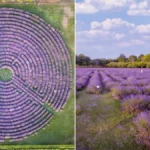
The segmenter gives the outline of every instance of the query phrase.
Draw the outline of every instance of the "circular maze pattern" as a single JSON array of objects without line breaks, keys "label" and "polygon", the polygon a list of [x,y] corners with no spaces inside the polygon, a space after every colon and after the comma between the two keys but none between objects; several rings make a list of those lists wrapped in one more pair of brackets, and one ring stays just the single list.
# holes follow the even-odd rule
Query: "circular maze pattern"
[{"label": "circular maze pattern", "polygon": [[48,24],[44,22],[44,20],[37,16],[28,12],[22,10],[10,8],[0,8],[0,69],[9,69],[12,74],[12,79],[6,82],[7,81],[0,80],[0,141],[2,142],[7,139],[11,142],[14,141],[18,141],[28,137],[29,135],[34,133],[48,124],[53,115],[49,110],[44,107],[46,103],[47,104],[56,111],[61,110],[64,106],[70,94],[72,85],[72,69],[70,56],[68,50],[65,45],[61,37],[55,29]]}]

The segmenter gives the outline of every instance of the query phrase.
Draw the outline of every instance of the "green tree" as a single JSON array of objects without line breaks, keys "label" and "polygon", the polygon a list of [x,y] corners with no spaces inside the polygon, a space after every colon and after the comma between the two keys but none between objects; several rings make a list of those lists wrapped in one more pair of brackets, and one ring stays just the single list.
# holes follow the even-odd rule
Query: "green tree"
[{"label": "green tree", "polygon": [[130,55],[128,59],[129,62],[135,62],[137,60],[137,56],[133,55]]},{"label": "green tree", "polygon": [[80,54],[76,57],[78,57],[77,62],[78,60],[78,65],[86,65],[86,56],[82,54]]},{"label": "green tree", "polygon": [[87,56],[86,55],[85,62],[86,60],[86,65],[89,66],[91,61],[91,58]]},{"label": "green tree", "polygon": [[78,55],[76,57],[76,63],[77,65],[86,66],[90,65],[90,61],[91,61],[90,57],[86,56],[82,54]]},{"label": "green tree", "polygon": [[109,63],[107,59],[104,58],[100,58],[100,66],[103,66],[104,67]]},{"label": "green tree", "polygon": [[144,56],[143,60],[147,62],[150,62],[150,54],[148,54]]},{"label": "green tree", "polygon": [[100,65],[100,60],[98,59],[94,59],[92,60],[91,61],[91,65],[96,66]]},{"label": "green tree", "polygon": [[137,59],[137,61],[142,61],[144,57],[144,55],[142,54],[140,54]]},{"label": "green tree", "polygon": [[118,57],[118,61],[121,62],[126,62],[127,59],[125,55],[123,54],[122,54]]}]

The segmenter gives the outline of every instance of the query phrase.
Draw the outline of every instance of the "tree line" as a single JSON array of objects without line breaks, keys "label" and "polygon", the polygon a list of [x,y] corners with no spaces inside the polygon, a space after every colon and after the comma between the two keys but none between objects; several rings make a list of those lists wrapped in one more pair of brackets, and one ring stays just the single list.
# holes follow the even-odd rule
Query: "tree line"
[{"label": "tree line", "polygon": [[131,56],[127,57],[123,54],[120,55],[120,56],[115,59],[107,59],[103,58],[97,59],[92,59],[88,56],[86,56],[83,54],[78,54],[80,55],[76,55],[76,63],[77,67],[79,66],[96,67],[104,67],[121,68],[150,68],[150,54],[142,55],[144,54],[139,55],[138,57],[134,55],[129,55]]}]

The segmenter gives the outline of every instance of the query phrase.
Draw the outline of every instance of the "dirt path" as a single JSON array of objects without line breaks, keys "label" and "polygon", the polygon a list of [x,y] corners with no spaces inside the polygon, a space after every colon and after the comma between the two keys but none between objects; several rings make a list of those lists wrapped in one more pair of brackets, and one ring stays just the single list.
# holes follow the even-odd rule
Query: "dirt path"
[{"label": "dirt path", "polygon": [[67,6],[66,5],[63,9],[64,13],[62,21],[63,28],[64,26],[65,30],[68,26],[69,19],[73,17],[73,14],[74,16],[72,9],[71,11],[71,7]]}]

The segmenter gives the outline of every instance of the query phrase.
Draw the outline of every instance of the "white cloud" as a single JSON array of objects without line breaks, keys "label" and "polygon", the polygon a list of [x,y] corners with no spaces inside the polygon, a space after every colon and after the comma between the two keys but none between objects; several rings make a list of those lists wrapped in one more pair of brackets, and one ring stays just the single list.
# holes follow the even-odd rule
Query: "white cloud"
[{"label": "white cloud", "polygon": [[82,3],[77,3],[76,6],[76,12],[79,13],[86,13],[86,14],[98,12],[98,9],[94,6],[90,4]]},{"label": "white cloud", "polygon": [[129,15],[133,16],[140,15],[144,15],[145,16],[150,15],[150,8],[149,10],[150,6],[150,2],[147,0],[140,2],[139,3],[135,2],[130,5],[128,10],[127,13]]},{"label": "white cloud", "polygon": [[125,35],[124,34],[120,34],[116,33],[115,35],[115,39],[119,40],[125,37]]},{"label": "white cloud", "polygon": [[150,10],[128,10],[127,14],[128,12],[128,15],[135,16],[140,16],[138,15],[146,16],[150,16]]},{"label": "white cloud", "polygon": [[116,18],[112,19],[107,19],[102,22],[98,22],[96,21],[91,23],[91,28],[94,29],[100,29],[109,30],[122,27],[133,28],[135,27],[135,25],[124,20],[120,18]]},{"label": "white cloud", "polygon": [[[105,47],[112,45],[114,46],[125,47],[142,46],[149,43],[150,35],[150,24],[144,25],[136,25],[119,18],[114,18],[112,19],[107,19],[101,22],[95,21],[96,22],[91,22],[91,29],[89,30],[78,32],[77,33],[77,42],[82,41],[83,38],[85,40],[84,45],[86,43],[92,45],[94,45],[98,43],[102,46]],[[82,42],[79,43],[82,44]],[[125,29],[126,27],[126,31]]]},{"label": "white cloud", "polygon": [[136,27],[136,31],[141,34],[149,34],[150,32],[150,24],[146,24],[148,25],[140,25]]},{"label": "white cloud", "polygon": [[94,30],[90,29],[92,30],[86,31],[77,32],[77,34],[76,34],[78,38],[77,39],[81,37],[85,37],[91,39],[96,39],[108,41],[109,40],[119,40],[125,37],[125,35],[120,33],[113,32],[100,30]]},{"label": "white cloud", "polygon": [[126,7],[130,4],[132,4],[133,0],[83,0],[85,1],[76,3],[76,12],[79,13],[93,13],[97,12],[101,10],[108,10],[117,8],[121,8]]},{"label": "white cloud", "polygon": [[95,13],[101,11],[115,10],[121,8],[123,9],[126,8],[125,11],[127,8],[127,14],[132,16],[141,15],[146,16],[150,15],[150,0],[139,0],[141,1],[133,0],[83,0],[83,2],[80,2],[76,3],[76,12],[79,13],[89,14],[90,13]]}]

